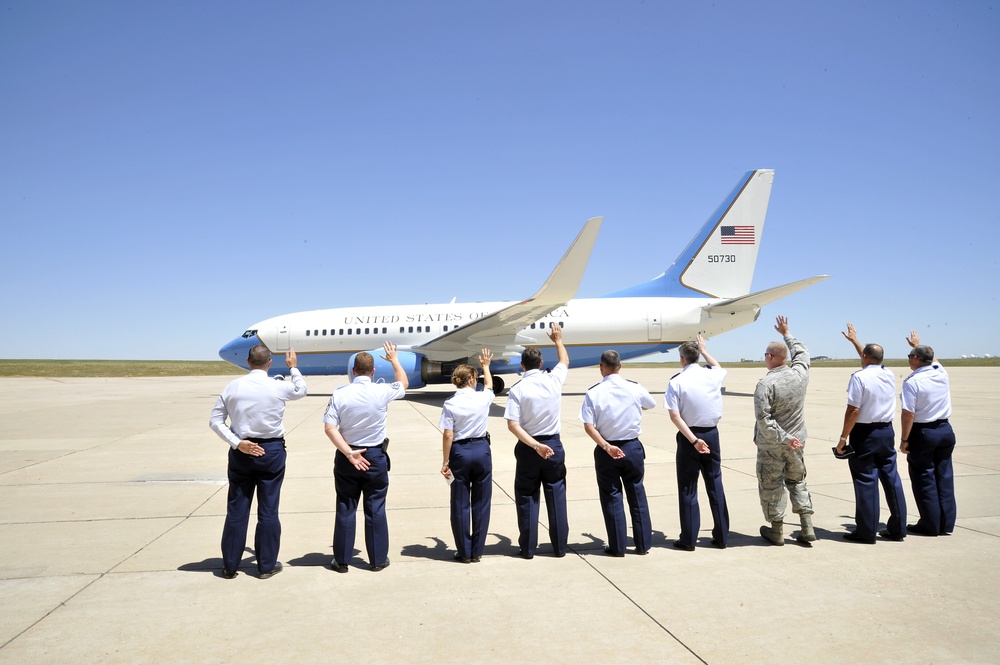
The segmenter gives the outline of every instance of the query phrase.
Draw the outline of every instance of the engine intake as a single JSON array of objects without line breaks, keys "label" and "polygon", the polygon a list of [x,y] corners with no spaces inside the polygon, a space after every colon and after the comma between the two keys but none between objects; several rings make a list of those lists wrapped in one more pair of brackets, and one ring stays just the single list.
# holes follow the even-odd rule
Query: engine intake
[{"label": "engine intake", "polygon": [[[445,373],[442,363],[429,361],[425,356],[412,352],[404,351],[397,354],[400,363],[406,374],[409,384],[409,388],[416,389],[429,384],[447,383],[450,379],[450,373]],[[395,374],[392,364],[381,357],[384,350],[380,348],[368,352],[374,357],[374,372],[373,381],[390,383],[395,381]],[[348,367],[353,369],[356,353],[349,358]]]}]

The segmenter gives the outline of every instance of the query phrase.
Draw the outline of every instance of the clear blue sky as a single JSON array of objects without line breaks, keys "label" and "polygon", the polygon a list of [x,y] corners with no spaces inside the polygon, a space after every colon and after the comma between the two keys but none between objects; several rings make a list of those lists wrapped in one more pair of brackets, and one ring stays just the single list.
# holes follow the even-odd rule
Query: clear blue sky
[{"label": "clear blue sky", "polygon": [[777,170],[754,285],[755,291],[825,272],[830,280],[767,307],[756,324],[712,339],[709,348],[723,361],[760,356],[780,312],[815,355],[852,356],[839,331],[852,320],[864,341],[879,341],[891,357],[904,356],[906,332],[915,327],[942,357],[1000,352],[998,292],[1000,125],[1000,8],[985,2],[553,3],[523,2],[39,2],[5,2],[0,19],[0,225],[3,251],[0,358],[215,359],[219,347],[258,320],[286,312],[350,305],[520,299],[535,292],[588,217],[606,217],[579,296],[597,296],[649,279],[664,270],[743,173],[757,167]]}]

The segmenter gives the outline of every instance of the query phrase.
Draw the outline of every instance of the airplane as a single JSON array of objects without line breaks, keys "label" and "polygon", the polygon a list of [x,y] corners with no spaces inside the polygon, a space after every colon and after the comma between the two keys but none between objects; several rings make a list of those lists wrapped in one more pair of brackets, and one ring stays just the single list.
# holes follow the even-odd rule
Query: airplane
[{"label": "airplane", "polygon": [[252,345],[263,344],[275,354],[269,374],[280,376],[289,372],[281,354],[293,347],[297,351],[299,370],[305,375],[348,375],[358,352],[367,351],[375,358],[375,381],[394,381],[392,365],[381,358],[383,341],[393,340],[412,389],[449,382],[453,369],[464,362],[475,366],[481,349],[488,348],[493,352],[494,391],[499,395],[506,385],[500,375],[519,373],[521,352],[528,347],[540,347],[546,367],[557,363],[556,351],[545,331],[556,324],[562,327],[571,367],[598,365],[602,352],[613,347],[624,360],[670,350],[700,334],[707,338],[755,322],[763,306],[828,278],[820,275],[750,294],[774,173],[773,169],[758,169],[746,173],[669,267],[652,280],[596,298],[575,299],[603,218],[590,218],[540,289],[530,298],[520,301],[424,304],[323,309],[280,315],[257,323],[219,349],[221,359],[247,370],[247,354]]}]

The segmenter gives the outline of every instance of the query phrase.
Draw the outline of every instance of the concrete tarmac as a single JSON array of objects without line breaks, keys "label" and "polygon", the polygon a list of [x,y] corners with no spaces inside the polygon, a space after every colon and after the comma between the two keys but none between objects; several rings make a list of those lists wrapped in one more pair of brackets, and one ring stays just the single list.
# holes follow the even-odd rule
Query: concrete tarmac
[{"label": "concrete tarmac", "polygon": [[[659,403],[642,421],[655,547],[645,556],[608,557],[593,468],[593,446],[577,417],[586,389],[601,379],[596,368],[570,370],[561,413],[568,470],[570,555],[552,558],[542,509],[539,554],[531,562],[518,558],[513,500],[514,443],[502,418],[506,397],[497,398],[491,416],[494,477],[493,509],[486,555],[479,564],[454,563],[438,421],[448,385],[413,391],[390,407],[390,568],[373,574],[364,555],[363,515],[359,515],[358,550],[347,575],[329,569],[334,518],[333,449],[320,423],[331,392],[345,377],[308,377],[310,396],[287,407],[288,464],[281,505],[283,573],[268,580],[256,579],[251,540],[238,578],[222,579],[219,545],[226,503],[226,446],[207,426],[217,394],[232,377],[90,379],[0,379],[0,663],[293,663],[640,662],[699,663],[995,663],[1000,661],[1000,392],[1000,368],[951,368],[958,522],[953,536],[860,545],[841,539],[853,525],[854,495],[847,466],[830,452],[841,430],[849,369],[813,369],[807,401],[807,462],[819,541],[810,549],[796,544],[787,525],[785,547],[768,546],[757,533],[763,521],[756,488],[752,392],[764,369],[729,369],[720,430],[731,525],[730,548],[720,551],[709,544],[712,523],[703,491],[700,545],[694,553],[671,548],[678,531],[674,429],[662,404],[662,391],[677,365],[656,369],[628,369],[622,374],[647,386]],[[912,524],[917,519],[904,459],[899,460]]]}]

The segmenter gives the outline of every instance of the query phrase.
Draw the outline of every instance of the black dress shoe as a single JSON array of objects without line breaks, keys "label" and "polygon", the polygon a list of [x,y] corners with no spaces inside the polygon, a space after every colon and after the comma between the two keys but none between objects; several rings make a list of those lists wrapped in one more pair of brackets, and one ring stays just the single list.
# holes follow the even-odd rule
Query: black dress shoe
[{"label": "black dress shoe", "polygon": [[371,572],[378,572],[390,566],[390,562],[387,560],[382,564],[375,565],[370,567]]},{"label": "black dress shoe", "polygon": [[332,571],[339,573],[349,573],[349,568],[347,564],[339,563],[335,561],[331,564]]},{"label": "black dress shoe", "polygon": [[711,544],[715,547],[719,549],[725,549],[727,548],[727,544],[714,538],[711,540]]},{"label": "black dress shoe", "polygon": [[472,556],[470,560],[471,563],[479,563],[481,560],[481,556]]},{"label": "black dress shoe", "polygon": [[534,555],[533,554],[529,554],[523,551],[519,551],[519,556],[524,559],[529,560],[533,559]]},{"label": "black dress shoe", "polygon": [[233,579],[238,575],[238,571],[234,570],[231,571],[223,569],[222,573],[222,577],[226,579]]},{"label": "black dress shoe", "polygon": [[843,538],[848,541],[853,542],[865,544],[875,544],[875,539],[866,539],[859,536],[854,532],[848,532],[843,534]]},{"label": "black dress shoe", "polygon": [[273,569],[265,572],[260,572],[258,576],[259,579],[268,579],[279,573],[283,571],[283,566],[280,561],[276,563]]},{"label": "black dress shoe", "polygon": [[912,534],[931,537],[935,537],[939,534],[934,533],[917,523],[918,524],[907,525],[907,530],[908,534]]},{"label": "black dress shoe", "polygon": [[605,554],[614,557],[621,558],[625,557],[625,552],[615,552],[608,546],[603,549]]},{"label": "black dress shoe", "polygon": [[635,554],[640,555],[647,555],[649,551],[648,549],[644,550],[635,549]]},{"label": "black dress shoe", "polygon": [[456,551],[453,556],[454,560],[460,563],[466,564],[471,563],[472,559],[467,557],[463,557]]},{"label": "black dress shoe", "polygon": [[894,541],[904,541],[905,536],[901,534],[892,534],[887,529],[879,531],[879,536],[884,539]]},{"label": "black dress shoe", "polygon": [[685,551],[694,551],[695,547],[684,543],[680,540],[675,540],[672,544],[674,548],[679,549]]}]

